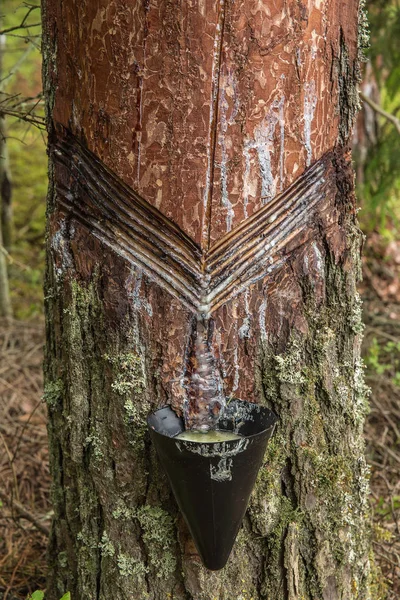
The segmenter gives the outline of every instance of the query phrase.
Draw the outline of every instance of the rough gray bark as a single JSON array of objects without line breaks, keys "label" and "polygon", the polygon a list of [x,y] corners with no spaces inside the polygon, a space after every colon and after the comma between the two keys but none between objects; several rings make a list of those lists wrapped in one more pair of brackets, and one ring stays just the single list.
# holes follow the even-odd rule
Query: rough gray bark
[{"label": "rough gray bark", "polygon": [[[336,1],[307,7],[290,1],[278,8],[271,3],[251,1],[182,5],[177,2],[98,6],[95,2],[45,2],[44,81],[48,105],[50,184],[48,200],[48,261],[46,283],[47,344],[45,397],[49,408],[49,430],[55,516],[50,545],[49,600],[70,589],[73,600],[183,599],[208,600],[345,600],[370,598],[367,491],[368,470],[365,464],[362,427],[367,408],[360,352],[362,330],[360,301],[355,287],[360,274],[360,236],[355,217],[353,179],[348,142],[357,103],[357,6]],[[203,568],[146,434],[145,419],[149,410],[168,401],[178,410],[192,407],[179,380],[190,375],[196,320],[190,298],[164,279],[156,257],[154,270],[139,261],[142,249],[126,224],[141,203],[128,189],[132,188],[156,208],[197,244],[193,252],[208,261],[219,240],[231,235],[253,214],[263,215],[265,200],[290,207],[282,218],[290,234],[271,258],[272,269],[211,313],[214,326],[205,342],[216,363],[226,393],[267,404],[279,415],[279,428],[270,445],[230,561],[224,570],[213,574]],[[196,70],[200,64],[210,103],[205,103]],[[128,216],[117,218],[123,201],[131,208]],[[271,73],[271,88],[264,84],[263,73]],[[293,193],[278,195],[293,183]],[[272,243],[276,234],[265,225]],[[312,185],[310,173],[320,174]]]}]

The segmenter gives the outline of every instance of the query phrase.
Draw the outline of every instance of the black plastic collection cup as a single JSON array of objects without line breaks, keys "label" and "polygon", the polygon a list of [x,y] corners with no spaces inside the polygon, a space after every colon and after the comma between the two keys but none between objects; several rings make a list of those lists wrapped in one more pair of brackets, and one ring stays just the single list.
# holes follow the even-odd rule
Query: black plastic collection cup
[{"label": "black plastic collection cup", "polygon": [[259,405],[239,400],[233,400],[222,410],[217,426],[218,430],[238,433],[241,437],[236,440],[220,442],[195,442],[174,438],[185,430],[184,422],[168,405],[148,415],[148,423],[152,440],[168,477],[176,500],[188,526],[204,565],[211,570],[218,570],[224,567],[229,557],[248,504],[249,500],[265,451],[267,443],[273,432],[277,417],[271,410]]}]

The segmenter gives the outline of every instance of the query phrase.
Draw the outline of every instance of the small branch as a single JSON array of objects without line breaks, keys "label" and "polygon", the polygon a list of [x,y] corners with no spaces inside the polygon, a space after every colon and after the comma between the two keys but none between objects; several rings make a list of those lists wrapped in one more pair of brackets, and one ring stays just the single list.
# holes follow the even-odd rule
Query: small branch
[{"label": "small branch", "polygon": [[398,133],[400,134],[400,119],[388,112],[383,109],[376,103],[370,98],[360,91],[360,98],[373,110],[378,114],[382,116],[387,120],[391,122],[396,128]]},{"label": "small branch", "polygon": [[39,27],[41,26],[41,22],[39,22],[37,23],[25,25],[21,25],[9,28],[5,30],[0,31],[0,35],[6,35],[13,31],[18,30],[24,28],[29,29],[27,28],[35,27]]},{"label": "small branch", "polygon": [[5,247],[0,244],[0,253],[4,255],[9,264],[14,264],[20,268],[25,271],[32,271],[31,267],[23,263],[12,257]]},{"label": "small branch", "polygon": [[8,74],[1,80],[0,85],[0,91],[3,91],[3,87],[4,83],[2,82],[7,81],[9,84],[9,79],[15,75],[29,56],[35,47],[36,47],[35,42],[40,39],[40,36],[36,36],[35,41],[32,41],[28,47],[22,55],[10,70]]},{"label": "small branch", "polygon": [[45,119],[42,117],[10,109],[4,108],[0,104],[0,116],[7,115],[12,116],[20,120],[24,121],[37,127],[40,129],[45,129]]},{"label": "small branch", "polygon": [[0,31],[0,35],[3,35],[8,33],[14,31],[24,28],[35,27],[41,26],[41,23],[27,24],[26,23],[27,20],[32,11],[37,9],[40,7],[35,5],[31,5],[28,9],[28,10],[20,24],[16,26],[10,27],[6,29]]},{"label": "small branch", "polygon": [[49,535],[50,531],[49,527],[40,521],[21,504],[15,500],[11,501],[7,494],[0,489],[0,498],[8,505],[13,508],[18,512],[20,516],[24,518],[30,522],[40,531],[47,536]]}]

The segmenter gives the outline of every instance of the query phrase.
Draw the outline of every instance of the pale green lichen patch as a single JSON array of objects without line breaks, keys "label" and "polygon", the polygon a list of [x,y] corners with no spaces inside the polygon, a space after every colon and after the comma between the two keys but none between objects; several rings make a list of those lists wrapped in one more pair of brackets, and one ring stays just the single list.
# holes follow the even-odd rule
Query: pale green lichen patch
[{"label": "pale green lichen patch", "polygon": [[121,499],[117,500],[116,508],[113,510],[112,515],[116,520],[120,519],[127,520],[132,519],[135,515],[135,509],[131,508],[128,507],[125,502]]},{"label": "pale green lichen patch", "polygon": [[57,559],[59,564],[61,568],[66,568],[68,564],[67,552],[60,552],[58,555]]},{"label": "pale green lichen patch", "polygon": [[77,534],[76,538],[78,542],[80,542],[81,546],[85,546],[88,548],[92,549],[96,549],[98,548],[98,544],[91,535],[87,534],[82,531]]},{"label": "pale green lichen patch", "polygon": [[[269,443],[244,522],[228,565],[220,573],[209,573],[186,544],[184,535],[179,536],[182,554],[181,559],[173,517],[162,508],[142,502],[169,502],[164,480],[158,476],[154,455],[142,444],[139,451],[132,443],[143,437],[149,405],[146,387],[151,387],[152,380],[146,381],[145,356],[150,355],[151,347],[141,347],[138,329],[101,333],[92,325],[102,320],[102,308],[96,285],[72,285],[72,297],[62,300],[64,341],[67,346],[65,365],[56,365],[51,381],[57,381],[58,373],[66,373],[64,411],[62,417],[63,453],[69,453],[72,440],[74,461],[66,460],[68,487],[62,488],[63,474],[59,473],[59,516],[63,516],[67,504],[62,495],[75,496],[75,511],[68,521],[82,530],[78,537],[73,533],[68,541],[75,549],[67,555],[78,558],[76,596],[89,598],[100,582],[100,596],[125,598],[168,597],[168,592],[180,600],[190,596],[199,600],[247,600],[297,598],[316,600],[326,597],[339,597],[363,600],[369,599],[365,523],[368,471],[361,459],[362,449],[361,426],[366,407],[362,365],[356,358],[362,329],[360,302],[354,295],[356,268],[345,271],[327,251],[325,269],[326,299],[317,305],[312,286],[302,288],[304,307],[302,315],[308,322],[299,332],[293,328],[284,352],[280,332],[274,340],[272,331],[260,350],[264,400],[279,416],[279,429]],[[348,252],[356,261],[357,235],[354,230],[354,248]],[[65,534],[58,521],[59,540]],[[331,581],[338,582],[338,589],[332,588]],[[59,391],[50,387],[50,396]],[[59,458],[54,451],[53,465]]]},{"label": "pale green lichen patch", "polygon": [[159,578],[166,578],[172,575],[176,569],[177,563],[175,555],[175,529],[172,518],[167,512],[160,508],[147,505],[136,509],[135,516],[143,531],[143,540],[147,550],[150,562]]},{"label": "pale green lichen patch", "polygon": [[101,542],[99,543],[99,547],[101,551],[102,556],[107,557],[113,557],[115,554],[115,549],[114,545],[111,541],[106,531],[104,531],[102,535]]},{"label": "pale green lichen patch", "polygon": [[104,457],[104,453],[102,449],[102,445],[103,443],[98,433],[94,431],[90,434],[90,435],[86,437],[85,442],[86,446],[90,446],[92,450],[95,457],[95,458],[100,459]]},{"label": "pale green lichen patch", "polygon": [[94,391],[101,387],[101,382],[96,381],[100,378],[101,363],[94,359],[95,353],[95,346],[91,321],[92,317],[98,319],[101,310],[96,288],[96,278],[87,286],[82,286],[75,280],[71,281],[68,308],[63,320],[63,344],[67,350],[65,360],[62,366],[66,373],[64,407],[70,434],[70,450],[73,461],[77,463],[82,463],[84,450],[87,446],[86,439],[89,435],[90,421],[90,404]]},{"label": "pale green lichen patch", "polygon": [[348,322],[350,326],[354,333],[359,334],[363,333],[364,329],[364,325],[362,319],[362,301],[360,296],[358,292],[353,296],[354,297],[350,306],[350,309],[348,317]]},{"label": "pale green lichen patch", "polygon": [[289,343],[284,354],[275,356],[278,376],[281,382],[294,384],[296,385],[304,383],[306,380],[302,370],[302,347],[300,343],[297,339],[293,338]]},{"label": "pale green lichen patch", "polygon": [[111,387],[112,391],[124,400],[124,421],[128,428],[128,434],[130,443],[133,447],[143,442],[143,438],[147,430],[146,419],[151,407],[150,403],[146,395],[146,380],[144,362],[141,356],[133,352],[129,352],[113,355],[107,354],[104,357],[111,366],[114,378]]},{"label": "pale green lichen patch", "polygon": [[120,553],[117,557],[117,564],[119,572],[122,577],[127,577],[135,579],[141,582],[144,578],[147,573],[148,573],[148,569],[144,563],[140,560],[134,558],[126,554]]},{"label": "pale green lichen patch", "polygon": [[124,501],[119,500],[112,514],[116,520],[133,520],[138,523],[142,531],[142,539],[145,545],[149,560],[158,578],[166,578],[175,572],[177,564],[175,542],[176,536],[175,529],[172,517],[160,507],[155,507],[148,505],[132,508],[128,507]]},{"label": "pale green lichen patch", "polygon": [[353,379],[354,400],[353,417],[354,422],[363,427],[364,420],[370,409],[369,401],[368,399],[372,390],[365,384],[365,366],[362,359],[358,358],[355,362],[354,366]]},{"label": "pale green lichen patch", "polygon": [[53,410],[60,406],[62,402],[64,391],[64,385],[62,379],[58,379],[52,382],[47,382],[44,388],[43,399],[46,403],[49,409]]},{"label": "pale green lichen patch", "polygon": [[[326,266],[326,286],[333,291],[324,306],[317,306],[310,290],[303,290],[308,329],[304,334],[292,332],[285,351],[274,357],[273,347],[264,348],[262,381],[264,398],[280,416],[278,436],[271,440],[249,506],[249,515],[255,532],[263,536],[266,560],[262,591],[265,596],[281,600],[286,597],[277,582],[285,577],[288,591],[295,597],[299,589],[308,598],[317,599],[334,594],[361,600],[368,599],[368,530],[365,525],[367,517],[368,472],[363,457],[362,425],[368,407],[367,398],[368,389],[364,382],[362,363],[358,357],[361,335],[363,330],[360,299],[355,292],[355,269],[350,273],[342,273],[331,261]],[[354,231],[354,261],[358,261]],[[282,570],[282,550],[283,546],[286,570]]]},{"label": "pale green lichen patch", "polygon": [[110,355],[105,355],[106,360],[114,366],[115,378],[110,387],[119,395],[124,396],[134,393],[141,393],[145,386],[145,372],[143,366],[143,362],[140,356],[132,352],[124,353],[114,356]]}]

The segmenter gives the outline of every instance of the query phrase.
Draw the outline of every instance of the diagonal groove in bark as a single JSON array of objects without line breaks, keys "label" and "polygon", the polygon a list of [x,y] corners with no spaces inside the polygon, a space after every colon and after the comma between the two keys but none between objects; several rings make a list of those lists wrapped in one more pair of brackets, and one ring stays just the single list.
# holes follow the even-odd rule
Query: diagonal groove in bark
[{"label": "diagonal groove in bark", "polygon": [[290,243],[293,251],[295,241],[309,226],[314,212],[334,196],[335,181],[331,152],[325,155],[290,186],[265,206],[224,236],[208,252],[202,252],[199,246],[175,224],[123,182],[69,133],[63,130],[53,149],[55,163],[67,174],[58,178],[58,189],[59,204],[106,245],[142,270],[195,313],[208,315],[251,285],[282,265],[286,258],[284,252]]},{"label": "diagonal groove in bark", "polygon": [[327,170],[326,161],[319,161],[304,173],[304,176],[295,181],[289,188],[277,196],[262,208],[240,224],[230,232],[221,238],[210,250],[207,255],[207,264],[212,267],[223,256],[227,254],[233,256],[233,251],[235,250],[240,252],[243,242],[251,238],[255,240],[257,235],[266,233],[265,228],[272,224],[276,227],[276,222],[280,215],[285,216],[285,212],[296,202],[306,202],[309,190],[318,189],[322,183]]},{"label": "diagonal groove in bark", "polygon": [[193,311],[195,311],[200,299],[197,286],[183,277],[181,271],[168,268],[162,256],[158,256],[153,248],[148,252],[142,247],[145,245],[144,240],[140,238],[136,239],[124,233],[124,228],[119,229],[112,221],[104,224],[88,212],[87,207],[80,208],[76,206],[68,189],[58,185],[57,189],[62,196],[59,201],[63,207],[92,232],[94,236],[128,261],[139,267],[158,283]]},{"label": "diagonal groove in bark", "polygon": [[56,146],[55,152],[58,159],[64,163],[79,184],[87,190],[89,194],[98,195],[99,199],[116,216],[124,219],[139,232],[146,235],[150,233],[154,242],[161,248],[168,248],[175,255],[177,260],[182,260],[188,267],[197,270],[198,261],[201,256],[201,252],[197,244],[169,219],[120,180],[93,154],[69,136],[69,143],[59,142]]}]

